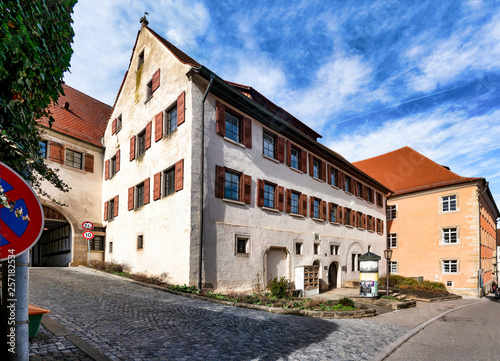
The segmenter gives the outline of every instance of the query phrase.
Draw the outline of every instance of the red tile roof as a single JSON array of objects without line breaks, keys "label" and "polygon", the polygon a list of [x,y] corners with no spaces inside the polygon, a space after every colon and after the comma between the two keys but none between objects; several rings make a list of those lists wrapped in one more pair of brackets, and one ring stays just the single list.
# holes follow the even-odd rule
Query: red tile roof
[{"label": "red tile roof", "polygon": [[[112,112],[112,107],[101,102],[63,83],[63,89],[65,94],[60,96],[57,104],[49,105],[49,110],[52,116],[55,120],[52,125],[52,129],[59,132],[76,138],[89,143],[102,147],[101,138],[103,138],[106,127]],[[39,124],[48,127],[48,118],[43,118],[38,120]]]},{"label": "red tile roof", "polygon": [[396,195],[445,186],[453,184],[458,184],[480,180],[484,178],[462,177],[454,173],[444,166],[438,164],[409,147],[403,147],[403,148],[372,158],[352,163],[352,164],[374,178],[378,181],[394,191]]}]

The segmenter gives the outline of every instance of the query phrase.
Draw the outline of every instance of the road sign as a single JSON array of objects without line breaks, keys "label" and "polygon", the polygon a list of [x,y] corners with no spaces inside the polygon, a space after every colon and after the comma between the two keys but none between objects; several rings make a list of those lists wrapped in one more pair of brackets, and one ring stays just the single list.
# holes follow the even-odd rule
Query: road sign
[{"label": "road sign", "polygon": [[93,229],[94,227],[93,223],[89,221],[86,221],[82,223],[82,228],[86,230],[90,230],[89,231]]},{"label": "road sign", "polygon": [[94,238],[95,236],[93,232],[91,231],[84,231],[82,235],[84,239],[90,240]]},{"label": "road sign", "polygon": [[[42,207],[36,195],[26,181],[17,173],[5,164],[0,162],[0,183],[8,199],[15,202],[15,209],[22,209],[22,217],[17,217],[15,213],[6,207],[0,206],[0,261],[7,260],[10,254],[15,257],[29,250],[38,240],[43,232],[44,216]],[[30,220],[24,220],[23,217],[28,217]]]}]

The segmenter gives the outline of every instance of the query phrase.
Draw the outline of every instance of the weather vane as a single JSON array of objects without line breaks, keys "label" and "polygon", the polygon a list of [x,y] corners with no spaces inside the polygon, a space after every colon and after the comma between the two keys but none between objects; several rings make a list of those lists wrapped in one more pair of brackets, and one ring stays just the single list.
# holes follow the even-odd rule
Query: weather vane
[{"label": "weather vane", "polygon": [[147,26],[149,23],[147,19],[146,20],[146,15],[150,15],[149,14],[146,10],[144,13],[144,16],[140,18],[140,23]]}]

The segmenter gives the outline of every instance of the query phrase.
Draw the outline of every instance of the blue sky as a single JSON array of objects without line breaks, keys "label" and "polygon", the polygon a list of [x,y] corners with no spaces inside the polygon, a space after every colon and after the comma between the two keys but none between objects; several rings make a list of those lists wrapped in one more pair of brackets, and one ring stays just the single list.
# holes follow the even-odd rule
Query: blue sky
[{"label": "blue sky", "polygon": [[481,176],[487,179],[496,200],[500,201],[500,1],[460,1],[456,0],[426,1],[250,1],[178,1],[160,0],[136,1],[114,0],[81,0],[75,7],[74,20],[75,38],[71,72],[64,77],[68,84],[112,106],[128,64],[139,26],[139,19],[147,10],[149,26],[198,61],[225,79],[253,87],[323,135],[320,141],[351,161],[361,160],[407,146],[411,147],[462,176]]}]

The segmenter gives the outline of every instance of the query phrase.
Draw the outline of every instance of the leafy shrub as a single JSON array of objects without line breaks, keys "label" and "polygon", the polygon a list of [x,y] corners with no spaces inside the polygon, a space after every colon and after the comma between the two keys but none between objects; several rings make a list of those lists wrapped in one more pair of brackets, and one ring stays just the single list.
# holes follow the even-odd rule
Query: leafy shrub
[{"label": "leafy shrub", "polygon": [[338,304],[345,307],[349,307],[353,308],[354,306],[354,301],[352,299],[345,297],[338,300]]},{"label": "leafy shrub", "polygon": [[172,290],[186,293],[195,294],[199,294],[200,292],[196,286],[187,286],[185,283],[183,286],[177,285],[172,286],[171,288]]},{"label": "leafy shrub", "polygon": [[270,281],[269,285],[271,296],[277,298],[285,298],[287,294],[287,291],[289,287],[289,280],[285,277],[283,276],[279,279],[276,277]]},{"label": "leafy shrub", "polygon": [[[444,284],[439,282],[434,282],[425,280],[420,284],[415,278],[406,277],[398,275],[390,275],[389,280],[389,286],[398,289],[411,291],[412,290],[430,292],[444,293],[447,294],[448,292]],[[383,276],[379,278],[379,285],[384,286],[386,285],[387,276]]]}]

